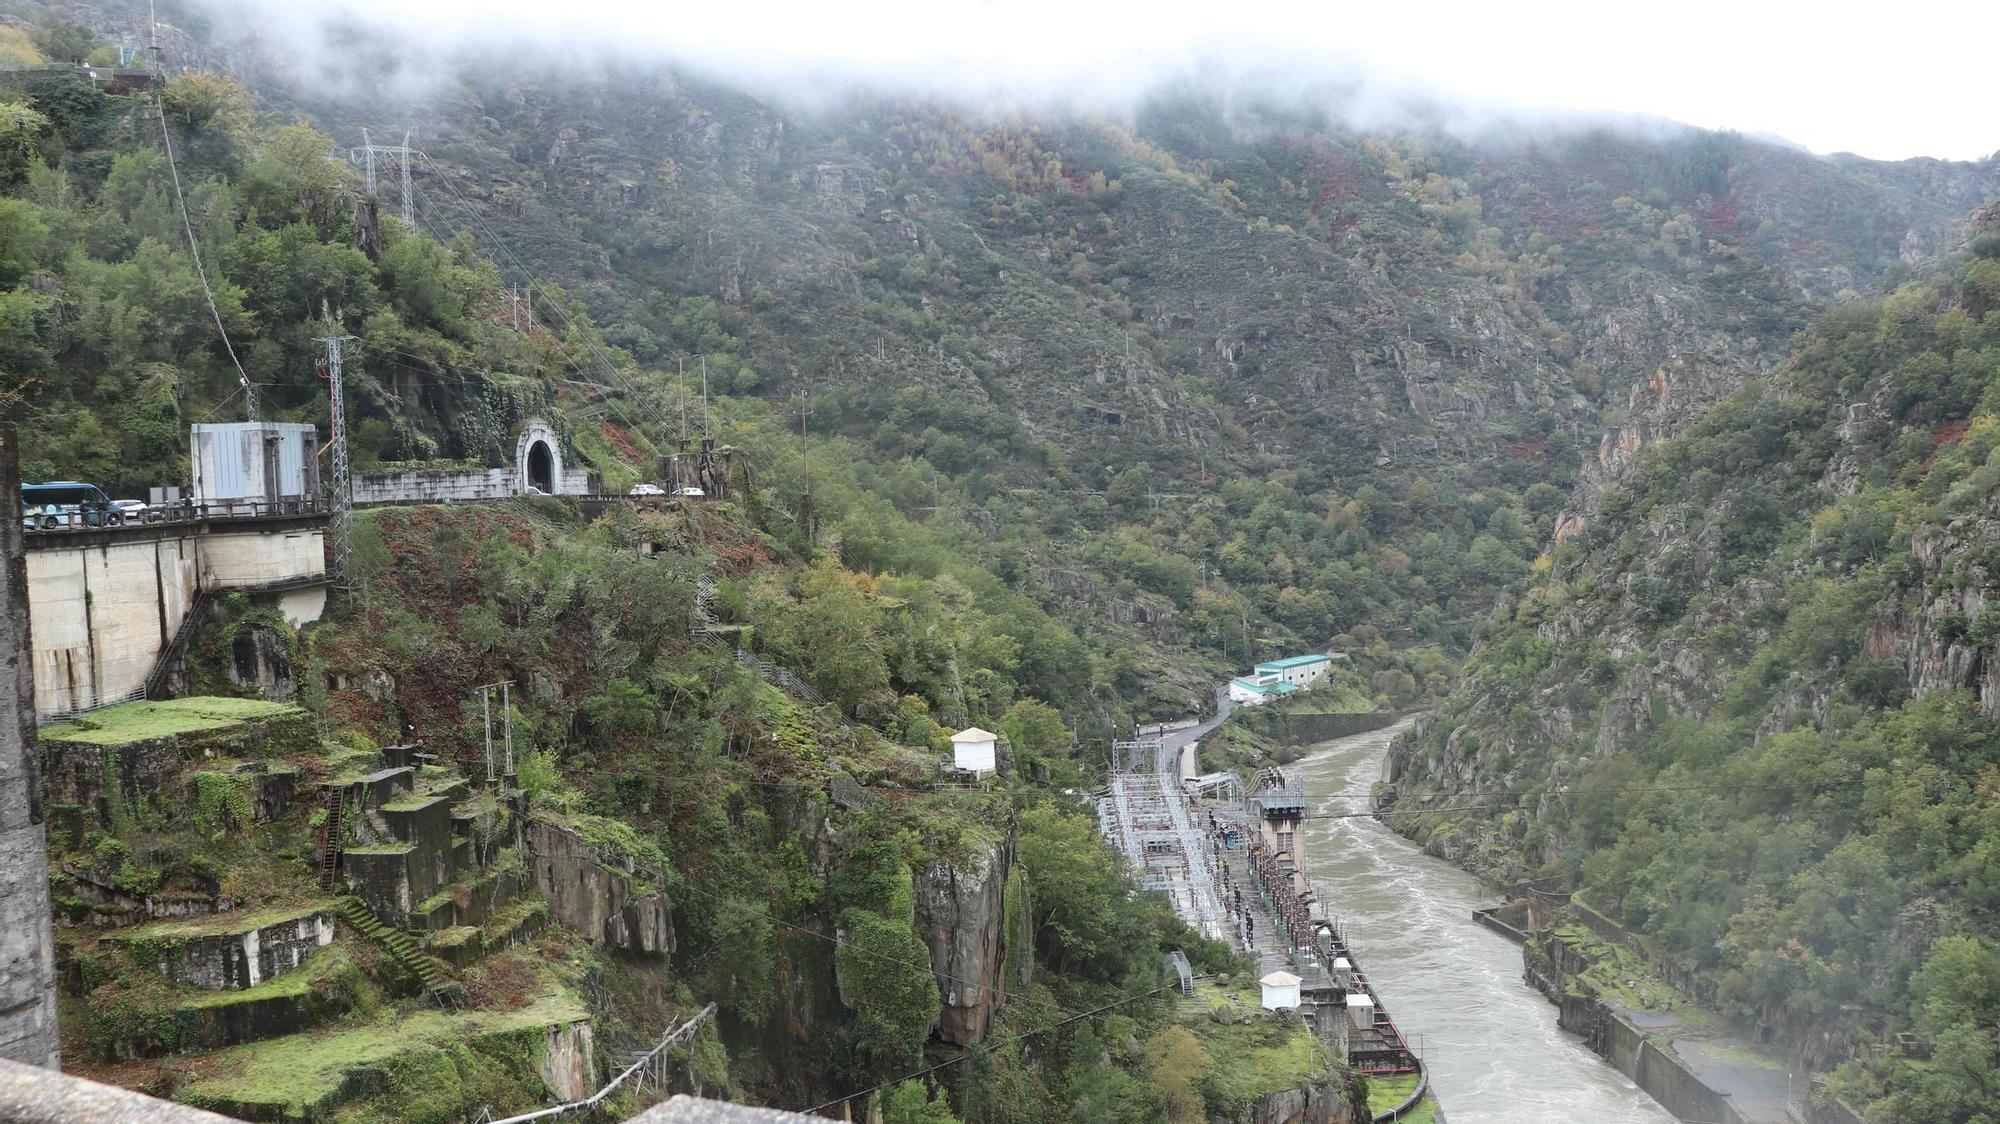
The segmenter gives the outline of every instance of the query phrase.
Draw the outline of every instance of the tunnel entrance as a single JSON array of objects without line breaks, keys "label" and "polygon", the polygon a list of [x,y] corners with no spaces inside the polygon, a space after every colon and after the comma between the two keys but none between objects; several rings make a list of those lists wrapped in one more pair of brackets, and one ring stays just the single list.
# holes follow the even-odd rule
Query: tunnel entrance
[{"label": "tunnel entrance", "polygon": [[529,446],[526,459],[526,481],[529,486],[547,494],[555,494],[552,450],[546,442],[536,439]]}]

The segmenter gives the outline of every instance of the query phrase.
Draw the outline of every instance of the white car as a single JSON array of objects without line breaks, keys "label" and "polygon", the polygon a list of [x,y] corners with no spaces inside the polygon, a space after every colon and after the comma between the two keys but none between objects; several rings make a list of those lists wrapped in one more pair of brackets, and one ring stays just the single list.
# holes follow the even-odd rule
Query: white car
[{"label": "white car", "polygon": [[648,483],[640,483],[632,486],[629,491],[629,496],[657,496],[666,495],[665,490],[656,484]]},{"label": "white car", "polygon": [[143,501],[127,499],[113,501],[112,509],[121,514],[125,523],[138,523],[147,521],[152,518],[149,505]]},{"label": "white car", "polygon": [[705,491],[700,487],[688,485],[684,485],[674,488],[672,495],[678,497],[705,497]]}]

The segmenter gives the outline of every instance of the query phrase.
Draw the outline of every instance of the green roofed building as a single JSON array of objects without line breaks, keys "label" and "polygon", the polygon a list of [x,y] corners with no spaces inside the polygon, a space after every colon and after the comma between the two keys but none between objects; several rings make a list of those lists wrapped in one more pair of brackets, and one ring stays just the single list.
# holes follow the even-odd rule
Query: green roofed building
[{"label": "green roofed building", "polygon": [[1315,653],[1259,663],[1255,666],[1253,677],[1259,681],[1270,679],[1300,687],[1307,687],[1326,673],[1332,664],[1330,655]]}]

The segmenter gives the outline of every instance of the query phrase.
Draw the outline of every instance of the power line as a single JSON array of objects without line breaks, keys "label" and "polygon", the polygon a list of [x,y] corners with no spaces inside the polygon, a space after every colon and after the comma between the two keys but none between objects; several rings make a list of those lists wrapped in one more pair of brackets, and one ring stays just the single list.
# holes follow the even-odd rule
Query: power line
[{"label": "power line", "polygon": [[[490,243],[508,258],[525,278],[531,299],[534,287],[533,272],[491,228],[450,181],[428,153],[419,148],[415,152],[435,174],[471,222],[482,232]],[[557,302],[551,301],[550,307],[566,329],[575,333],[619,388],[636,399],[642,397],[590,337],[588,333],[579,330]],[[635,431],[643,432],[638,423],[613,400],[607,397],[606,404]]]},{"label": "power line", "polygon": [[[1178,982],[1159,987],[1143,993],[1129,994],[1102,1006],[1072,1016],[1045,1027],[992,1042],[979,1044],[988,1046],[1013,1044],[1048,1033],[1075,1022],[1098,1015],[1130,1002],[1151,997],[1164,991],[1177,990],[1179,986]],[[806,1114],[813,1114],[873,1093],[885,1088],[922,1077],[957,1064],[972,1056],[972,1051],[968,1050],[958,1057],[800,1111]]]},{"label": "power line", "polygon": [[257,422],[259,415],[256,392],[235,352],[212,292],[193,229],[180,179],[161,95],[155,90],[155,105],[162,131],[163,145],[170,169],[170,176],[180,214],[187,237],[191,255],[204,296],[227,353],[239,376],[239,388],[245,395],[248,420]]},{"label": "power line", "polygon": [[[686,891],[764,918],[779,926],[820,939],[836,947],[879,962],[922,970],[947,980],[985,990],[990,985],[939,971],[929,963],[878,954],[863,949],[851,942],[783,919],[768,911],[759,909],[738,899],[724,897],[695,888],[684,881],[675,887],[676,891]],[[1066,1014],[1075,1013],[1056,1004],[1050,1004]]]}]

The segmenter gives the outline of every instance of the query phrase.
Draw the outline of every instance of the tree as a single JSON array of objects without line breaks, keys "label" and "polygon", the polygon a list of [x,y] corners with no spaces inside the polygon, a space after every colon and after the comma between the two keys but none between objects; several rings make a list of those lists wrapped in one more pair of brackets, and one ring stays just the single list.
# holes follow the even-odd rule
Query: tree
[{"label": "tree", "polygon": [[920,1080],[907,1080],[893,1087],[885,1100],[882,1113],[882,1124],[959,1124],[958,1118],[951,1113],[948,1101],[942,1091],[930,1091]]},{"label": "tree", "polygon": [[58,18],[47,18],[36,26],[30,36],[40,51],[50,59],[60,63],[75,63],[86,59],[98,43],[98,37],[87,28],[75,22]]},{"label": "tree", "polygon": [[929,949],[916,935],[906,917],[887,918],[859,909],[848,909],[841,916],[846,938],[835,954],[841,995],[853,1005],[857,1017],[853,1029],[855,1045],[882,1065],[901,1067],[915,1063],[941,1008],[936,979],[928,967]]},{"label": "tree", "polygon": [[50,121],[45,115],[26,105],[12,102],[0,102],[0,188],[10,187],[19,183],[26,174],[37,143],[50,126]]},{"label": "tree", "polygon": [[592,724],[611,731],[629,734],[642,733],[656,726],[659,714],[659,704],[638,684],[624,677],[615,677],[583,703],[582,711]]},{"label": "tree", "polygon": [[1066,755],[1072,739],[1060,711],[1036,699],[1022,699],[1013,704],[999,722],[1000,730],[1006,737],[1023,763],[1044,762]]},{"label": "tree", "polygon": [[889,679],[881,637],[882,613],[875,599],[859,578],[843,570],[829,558],[816,563],[802,580],[799,599],[794,603],[773,590],[764,591],[753,613],[761,636],[787,660],[807,669],[808,678],[826,695],[850,711],[865,697],[888,687]]},{"label": "tree", "polygon": [[1176,1023],[1167,1027],[1147,1041],[1145,1048],[1146,1068],[1166,1119],[1171,1124],[1201,1124],[1206,1118],[1204,1101],[1197,1084],[1212,1069],[1212,1059],[1191,1032]]}]

